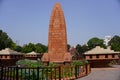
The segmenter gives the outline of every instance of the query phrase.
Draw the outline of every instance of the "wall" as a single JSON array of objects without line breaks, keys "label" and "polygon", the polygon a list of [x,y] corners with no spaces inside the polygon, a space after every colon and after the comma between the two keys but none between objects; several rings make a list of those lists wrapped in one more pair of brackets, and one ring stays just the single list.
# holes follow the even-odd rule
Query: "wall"
[{"label": "wall", "polygon": [[[94,55],[85,55],[85,59],[89,61],[91,65],[91,67],[108,67],[110,62],[113,60],[118,60],[119,59],[118,54],[101,54],[97,55],[93,54]],[[91,58],[90,59],[90,57],[91,57]]]}]

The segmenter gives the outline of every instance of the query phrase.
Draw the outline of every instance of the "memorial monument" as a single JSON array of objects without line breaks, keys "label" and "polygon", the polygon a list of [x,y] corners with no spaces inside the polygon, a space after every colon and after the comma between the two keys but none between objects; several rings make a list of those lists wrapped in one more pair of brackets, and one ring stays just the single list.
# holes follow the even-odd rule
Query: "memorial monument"
[{"label": "memorial monument", "polygon": [[49,29],[48,40],[48,53],[44,53],[44,55],[42,57],[42,61],[45,62],[51,62],[60,63],[67,62],[71,62],[71,55],[67,50],[67,40],[66,25],[64,15],[64,14],[61,7],[60,3],[56,3],[53,8],[52,13],[50,19]]}]

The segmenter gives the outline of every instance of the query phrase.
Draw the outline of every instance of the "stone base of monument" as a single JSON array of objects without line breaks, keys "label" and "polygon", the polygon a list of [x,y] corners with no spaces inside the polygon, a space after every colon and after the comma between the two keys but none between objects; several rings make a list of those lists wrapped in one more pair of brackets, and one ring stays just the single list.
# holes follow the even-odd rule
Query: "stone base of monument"
[{"label": "stone base of monument", "polygon": [[46,65],[47,65],[51,62],[56,63],[62,65],[70,64],[72,60],[71,54],[69,53],[64,53],[63,57],[62,55],[60,56],[61,55],[58,56],[54,54],[52,55],[49,53],[44,53],[44,55],[42,57],[42,62]]}]

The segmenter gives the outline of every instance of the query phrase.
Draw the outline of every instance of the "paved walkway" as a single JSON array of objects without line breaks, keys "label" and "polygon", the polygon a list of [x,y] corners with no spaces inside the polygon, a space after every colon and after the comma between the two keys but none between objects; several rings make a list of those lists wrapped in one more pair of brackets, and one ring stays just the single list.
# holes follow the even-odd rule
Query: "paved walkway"
[{"label": "paved walkway", "polygon": [[120,80],[120,65],[116,65],[112,68],[93,68],[91,69],[91,73],[89,75],[79,79],[75,79],[78,80]]}]

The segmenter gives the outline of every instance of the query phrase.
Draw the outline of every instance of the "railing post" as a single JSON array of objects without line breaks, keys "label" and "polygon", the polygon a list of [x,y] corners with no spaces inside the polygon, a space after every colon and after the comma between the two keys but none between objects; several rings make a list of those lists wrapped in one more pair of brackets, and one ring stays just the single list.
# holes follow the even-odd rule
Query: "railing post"
[{"label": "railing post", "polygon": [[48,67],[46,67],[46,79],[48,80]]},{"label": "railing post", "polygon": [[87,65],[89,64],[86,64],[86,76],[88,74],[88,70]]},{"label": "railing post", "polygon": [[75,77],[77,80],[77,64],[75,67]]},{"label": "railing post", "polygon": [[44,79],[44,72],[45,68],[44,67],[40,67],[40,68],[42,71],[42,80]]},{"label": "railing post", "polygon": [[18,80],[18,66],[14,67],[16,68],[16,80]]},{"label": "railing post", "polygon": [[3,80],[3,66],[1,66],[1,72],[0,70],[1,74],[0,72],[1,76],[0,80]]},{"label": "railing post", "polygon": [[91,71],[91,66],[89,62],[89,74]]},{"label": "railing post", "polygon": [[39,80],[39,67],[37,67],[37,80]]},{"label": "railing post", "polygon": [[61,80],[61,67],[59,65],[59,80]]}]

